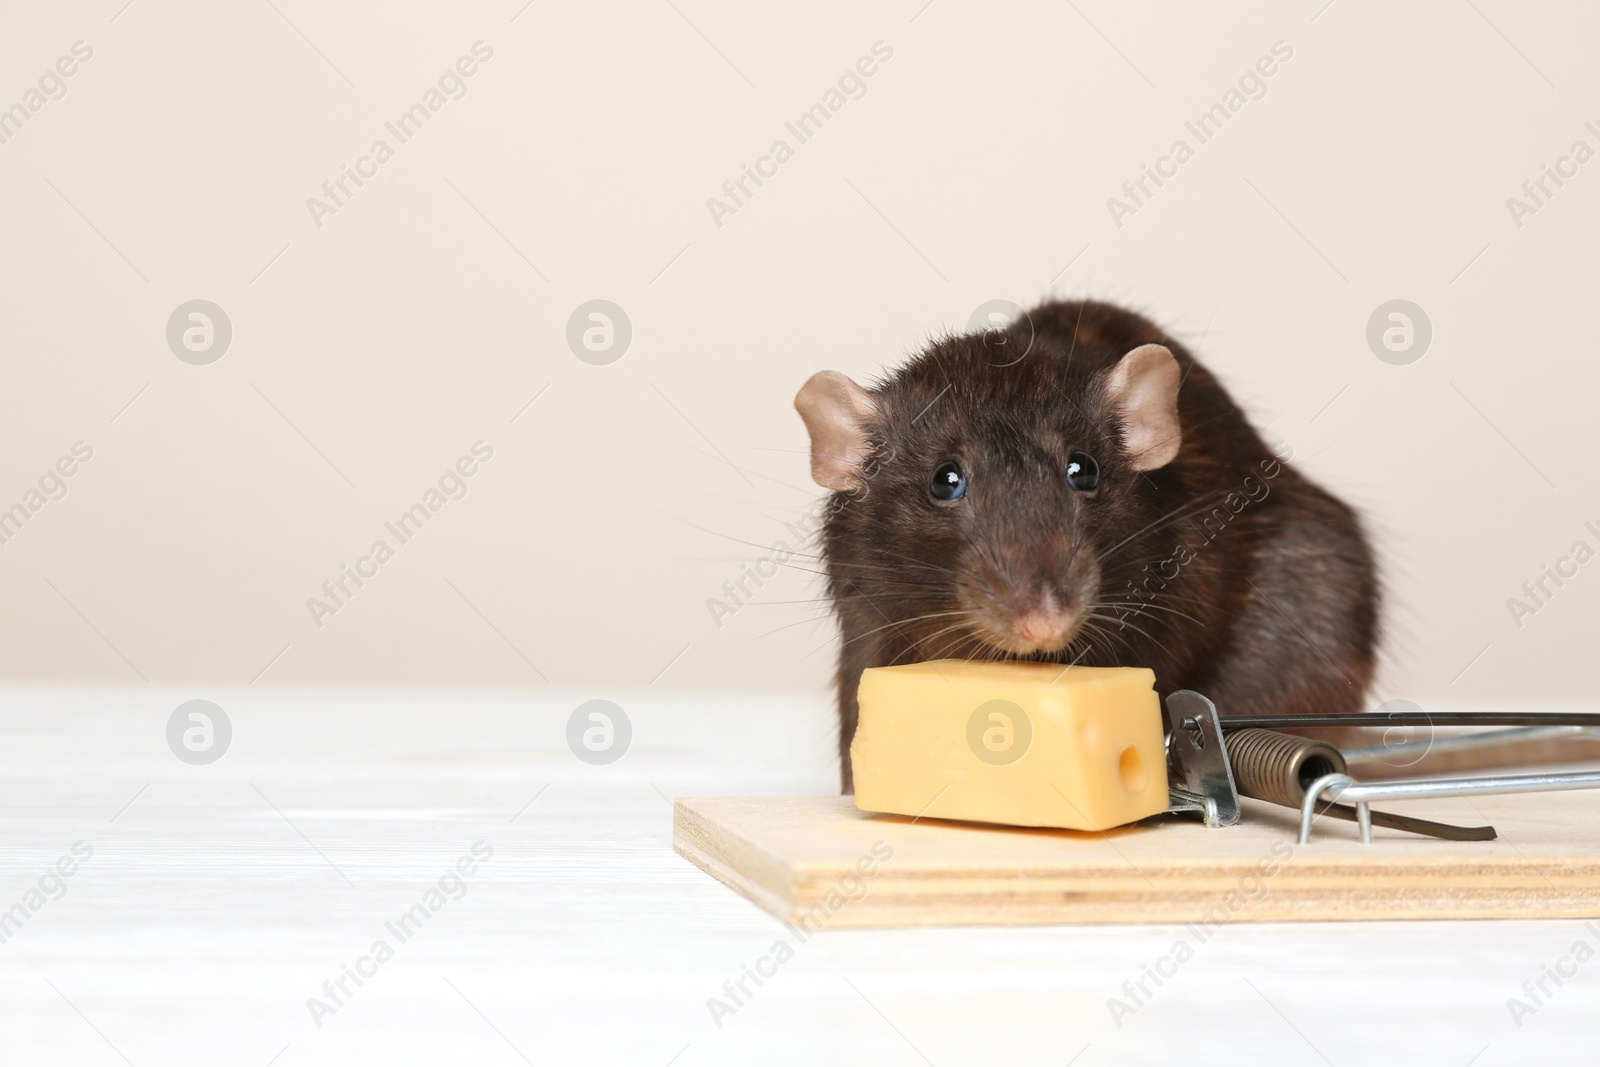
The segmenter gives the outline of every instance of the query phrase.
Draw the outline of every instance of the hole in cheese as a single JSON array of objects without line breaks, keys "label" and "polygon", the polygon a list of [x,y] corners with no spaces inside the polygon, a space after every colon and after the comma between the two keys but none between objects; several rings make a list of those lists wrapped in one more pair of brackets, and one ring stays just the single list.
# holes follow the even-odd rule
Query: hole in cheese
[{"label": "hole in cheese", "polygon": [[1135,746],[1130,745],[1122,751],[1118,761],[1118,775],[1124,789],[1133,794],[1143,793],[1148,783],[1148,776],[1143,759]]}]

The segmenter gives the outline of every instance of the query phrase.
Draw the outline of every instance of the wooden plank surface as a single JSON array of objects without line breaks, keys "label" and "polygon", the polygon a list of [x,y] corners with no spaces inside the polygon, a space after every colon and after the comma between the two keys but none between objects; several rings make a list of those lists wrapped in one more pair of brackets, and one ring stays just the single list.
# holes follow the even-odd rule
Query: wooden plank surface
[{"label": "wooden plank surface", "polygon": [[675,804],[674,845],[680,854],[779,917],[805,928],[1008,924],[1182,922],[1207,926],[1234,921],[1514,918],[1576,918],[1600,916],[1600,792],[1485,797],[1389,807],[1449,822],[1496,825],[1501,837],[1493,842],[1445,842],[1380,829],[1372,846],[1355,841],[1355,824],[1319,818],[1311,844],[1296,843],[1297,812],[1247,799],[1244,821],[1232,828],[1211,831],[1183,817],[1165,816],[1105,833],[1007,828],[861,813],[849,798],[828,796],[683,798]]}]

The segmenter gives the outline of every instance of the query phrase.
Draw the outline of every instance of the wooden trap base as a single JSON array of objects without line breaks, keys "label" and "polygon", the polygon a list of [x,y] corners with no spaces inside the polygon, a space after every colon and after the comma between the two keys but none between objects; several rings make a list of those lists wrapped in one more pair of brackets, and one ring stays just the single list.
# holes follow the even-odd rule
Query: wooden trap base
[{"label": "wooden trap base", "polygon": [[1387,806],[1394,810],[1461,824],[1495,824],[1500,839],[1489,842],[1444,842],[1378,828],[1374,845],[1360,845],[1354,824],[1320,817],[1309,845],[1296,844],[1298,812],[1247,799],[1241,824],[1216,831],[1181,816],[1163,816],[1106,833],[1008,828],[861,813],[847,797],[682,798],[675,803],[674,847],[687,859],[786,921],[809,928],[987,924],[1268,921],[1600,917],[1600,791],[1495,796]]}]

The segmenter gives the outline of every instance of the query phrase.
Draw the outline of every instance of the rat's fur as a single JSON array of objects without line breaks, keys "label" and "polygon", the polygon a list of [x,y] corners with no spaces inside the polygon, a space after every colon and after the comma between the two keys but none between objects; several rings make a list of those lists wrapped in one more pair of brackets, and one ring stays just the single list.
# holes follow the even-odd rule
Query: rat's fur
[{"label": "rat's fur", "polygon": [[[1355,512],[1275,457],[1215,378],[1178,343],[1140,315],[1098,302],[1044,303],[999,336],[976,334],[939,340],[871,391],[856,489],[834,493],[822,537],[829,587],[843,634],[837,681],[843,787],[852,790],[849,748],[857,722],[856,690],[863,668],[939,658],[1023,658],[1092,665],[1138,665],[1153,668],[1159,693],[1192,687],[1212,698],[1225,715],[1359,711],[1374,668],[1379,593],[1372,555]],[[1122,356],[1149,342],[1169,348],[1184,375],[1177,402],[1183,437],[1176,458],[1155,470],[1136,471],[1122,445],[1120,418],[1105,383]],[[1009,651],[1007,631],[1022,607],[1046,592],[1077,619],[1071,640],[1059,651]],[[956,506],[936,504],[927,493],[931,472],[946,459],[961,463],[970,488]],[[1064,478],[1069,451],[1084,451],[1100,465],[1099,487],[1093,495],[1071,491]]]}]

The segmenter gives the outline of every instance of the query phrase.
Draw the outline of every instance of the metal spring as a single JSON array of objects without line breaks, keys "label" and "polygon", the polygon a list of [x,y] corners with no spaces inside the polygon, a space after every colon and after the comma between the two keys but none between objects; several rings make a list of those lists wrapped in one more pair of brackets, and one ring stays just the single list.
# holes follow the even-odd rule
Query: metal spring
[{"label": "metal spring", "polygon": [[1224,739],[1238,790],[1243,795],[1290,807],[1300,807],[1310,785],[1326,775],[1347,773],[1346,761],[1340,750],[1325,742],[1266,729],[1246,728],[1229,732]]}]

